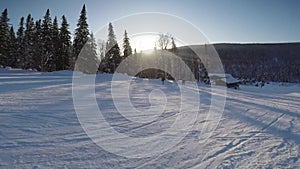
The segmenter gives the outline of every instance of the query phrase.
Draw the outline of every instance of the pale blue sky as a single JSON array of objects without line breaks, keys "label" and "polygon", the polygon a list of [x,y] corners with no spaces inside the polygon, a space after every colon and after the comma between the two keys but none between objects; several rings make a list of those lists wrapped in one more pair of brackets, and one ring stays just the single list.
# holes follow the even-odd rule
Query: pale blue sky
[{"label": "pale blue sky", "polygon": [[35,19],[41,19],[49,7],[53,19],[55,15],[60,18],[64,13],[70,24],[71,32],[73,33],[83,4],[86,4],[88,15],[88,22],[91,30],[95,32],[101,27],[109,22],[130,14],[142,12],[160,12],[167,13],[178,16],[187,20],[199,28],[211,42],[248,42],[252,43],[271,42],[291,42],[300,41],[300,0],[205,0],[150,0],[146,1],[140,0],[57,0],[26,0],[22,1],[16,0],[12,0],[6,1],[2,0],[0,3],[1,10],[8,8],[10,21],[17,30],[19,20],[21,16],[26,17],[30,12]]}]

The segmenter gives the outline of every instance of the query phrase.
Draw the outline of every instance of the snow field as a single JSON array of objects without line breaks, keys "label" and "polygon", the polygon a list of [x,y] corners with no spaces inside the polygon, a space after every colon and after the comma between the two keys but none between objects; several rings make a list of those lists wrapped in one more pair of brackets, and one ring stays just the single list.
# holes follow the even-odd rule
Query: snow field
[{"label": "snow field", "polygon": [[[241,85],[240,90],[228,89],[224,113],[216,129],[208,140],[200,143],[198,138],[202,128],[205,124],[211,96],[221,94],[217,91],[211,92],[209,86],[201,85],[197,88],[193,88],[188,82],[185,87],[200,94],[200,106],[198,114],[186,137],[170,149],[152,157],[142,158],[126,158],[107,151],[93,142],[81,127],[74,108],[72,94],[72,72],[68,71],[45,73],[31,71],[0,69],[0,168],[299,168],[300,142],[300,85],[271,83],[262,88]],[[147,112],[154,104],[153,110],[161,110],[159,103],[165,95],[168,100],[164,112],[148,111],[149,114],[141,114],[136,117],[130,117],[130,112],[127,119],[118,114],[110,92],[112,75],[106,74],[101,74],[96,76],[95,95],[103,116],[116,131],[132,137],[145,137],[158,135],[171,126],[178,115],[180,92],[176,84],[169,82],[162,86],[160,80],[132,79],[130,87],[130,99],[133,106],[141,112]],[[105,140],[108,146],[115,141],[116,137],[113,135]],[[139,123],[128,120],[137,118],[148,119],[145,123]],[[126,139],[120,138],[120,143],[127,144]],[[78,89],[84,91],[92,86],[87,86]],[[125,99],[126,96],[120,94],[118,99]],[[170,135],[170,139],[176,138],[178,135]],[[153,97],[149,97],[154,90]],[[118,82],[121,86],[123,81]],[[88,102],[85,106],[89,108]],[[162,91],[163,95],[158,91]]]}]

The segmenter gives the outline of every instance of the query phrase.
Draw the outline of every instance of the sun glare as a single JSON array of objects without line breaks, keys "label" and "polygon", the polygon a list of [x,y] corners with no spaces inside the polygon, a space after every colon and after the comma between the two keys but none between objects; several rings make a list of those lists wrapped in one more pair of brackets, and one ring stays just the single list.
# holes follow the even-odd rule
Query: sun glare
[{"label": "sun glare", "polygon": [[155,46],[155,44],[158,38],[158,36],[154,34],[137,34],[139,35],[134,35],[131,37],[130,38],[132,48],[137,50],[137,52],[145,52],[147,53],[152,52]]}]

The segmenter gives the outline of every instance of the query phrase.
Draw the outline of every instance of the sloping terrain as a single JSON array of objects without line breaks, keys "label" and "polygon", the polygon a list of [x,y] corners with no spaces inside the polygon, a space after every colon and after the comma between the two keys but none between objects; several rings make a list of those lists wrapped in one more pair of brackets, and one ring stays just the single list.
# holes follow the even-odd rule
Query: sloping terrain
[{"label": "sloping terrain", "polygon": [[[0,74],[0,168],[300,168],[300,85],[288,84],[284,85],[276,84],[269,84],[262,88],[251,86],[241,86],[239,90],[228,89],[226,103],[223,115],[216,129],[208,140],[204,142],[198,142],[202,127],[205,123],[206,113],[209,109],[211,96],[220,94],[219,91],[212,92],[208,86],[200,85],[198,89],[187,83],[184,87],[188,88],[193,92],[200,92],[200,108],[196,121],[185,137],[175,146],[153,157],[141,158],[126,158],[107,151],[96,144],[89,138],[81,126],[74,108],[72,96],[72,72],[59,72],[49,73],[27,72],[19,70],[2,70]],[[132,136],[155,135],[169,127],[178,115],[180,92],[176,84],[167,81],[163,86],[159,80],[151,80],[135,79],[131,80],[130,94],[131,104],[142,112],[148,110],[152,103],[159,104],[164,94],[168,100],[168,104],[163,113],[150,121],[145,123],[134,123],[117,114],[111,94],[111,74],[102,74],[96,76],[95,94],[102,113],[116,131]],[[163,95],[158,92],[149,102],[149,94],[154,90],[163,91]],[[116,136],[112,135],[111,140],[107,139],[107,145],[115,143]],[[140,118],[147,119],[151,114],[140,114]],[[84,90],[93,86],[87,85],[77,89]],[[121,94],[116,96],[120,99],[127,97]],[[122,86],[124,81],[120,80],[116,83]],[[126,145],[126,141],[121,138],[120,143]],[[174,134],[171,138],[177,138]]]}]

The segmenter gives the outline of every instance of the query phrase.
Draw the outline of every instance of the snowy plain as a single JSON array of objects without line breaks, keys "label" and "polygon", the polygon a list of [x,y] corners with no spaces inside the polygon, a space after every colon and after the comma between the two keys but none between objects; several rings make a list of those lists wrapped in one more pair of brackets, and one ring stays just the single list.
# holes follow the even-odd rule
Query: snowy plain
[{"label": "snowy plain", "polygon": [[[74,108],[72,93],[72,71],[66,71],[45,73],[30,71],[10,69],[0,69],[0,168],[147,168],[300,168],[300,84],[289,84],[271,83],[261,88],[250,86],[241,85],[239,90],[227,89],[226,104],[222,117],[210,138],[200,143],[198,139],[201,127],[205,123],[206,113],[209,109],[211,96],[219,93],[212,93],[208,85],[200,85],[190,90],[200,93],[200,105],[199,114],[194,124],[187,135],[176,145],[170,149],[152,157],[142,158],[126,158],[107,151],[92,141],[81,126]],[[147,110],[151,105],[149,101],[149,94],[154,90],[162,90],[168,99],[168,104],[163,114],[144,124],[131,122],[117,114],[110,91],[112,75],[106,74],[100,74],[96,76],[95,93],[100,108],[103,115],[110,123],[116,131],[132,136],[153,135],[160,133],[166,128],[170,127],[170,123],[176,118],[179,107],[180,94],[176,83],[167,82],[163,86],[159,80],[132,79],[130,89],[130,101],[134,107],[142,112]],[[146,118],[148,114],[140,114]],[[188,82],[185,87],[190,87]],[[119,95],[120,99],[125,96]]]}]

